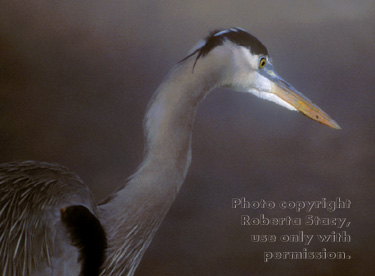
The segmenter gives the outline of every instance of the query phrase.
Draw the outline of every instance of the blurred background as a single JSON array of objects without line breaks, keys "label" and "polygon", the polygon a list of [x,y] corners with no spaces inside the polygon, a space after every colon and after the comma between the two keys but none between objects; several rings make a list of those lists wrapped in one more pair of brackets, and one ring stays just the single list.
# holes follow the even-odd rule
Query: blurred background
[{"label": "blurred background", "polygon": [[[104,199],[131,175],[142,160],[143,146],[142,120],[149,99],[170,68],[185,56],[189,49],[212,30],[237,26],[246,29],[266,45],[272,58],[276,72],[311,99],[340,124],[342,130],[329,129],[298,114],[252,96],[223,89],[213,91],[199,107],[193,134],[193,161],[187,178],[175,202],[141,263],[136,275],[368,275],[374,270],[374,240],[375,124],[374,98],[375,1],[248,1],[244,0],[154,1],[0,1],[0,162],[29,159],[59,163],[76,172],[91,188],[98,201]],[[250,201],[263,199],[278,202],[282,200],[333,200],[337,197],[352,200],[352,208],[334,212],[314,211],[313,215],[324,217],[346,217],[352,224],[345,231],[352,236],[352,242],[321,244],[314,239],[310,245],[274,243],[258,244],[250,241],[251,234],[294,234],[302,230],[308,234],[326,234],[340,230],[334,227],[279,226],[265,227],[240,225],[240,215],[277,217],[298,216],[293,210],[244,210],[231,208],[232,198],[245,197]],[[344,251],[351,256],[350,260],[278,260],[263,263],[263,251],[301,251],[303,247],[311,251]]]}]

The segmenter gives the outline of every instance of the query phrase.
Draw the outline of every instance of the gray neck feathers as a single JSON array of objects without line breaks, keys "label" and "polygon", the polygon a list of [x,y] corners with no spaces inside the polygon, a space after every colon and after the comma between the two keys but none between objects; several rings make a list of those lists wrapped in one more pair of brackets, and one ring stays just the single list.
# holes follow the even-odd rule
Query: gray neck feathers
[{"label": "gray neck feathers", "polygon": [[189,58],[175,67],[156,91],[149,105],[145,118],[144,124],[146,140],[144,160],[137,171],[130,179],[123,189],[119,190],[110,202],[101,207],[101,219],[104,223],[108,237],[108,248],[107,258],[102,275],[133,275],[136,268],[153,237],[174,200],[186,176],[191,160],[191,136],[196,110],[199,103],[218,82],[213,71],[214,67],[208,67],[202,62],[198,63],[193,70],[194,58]]}]

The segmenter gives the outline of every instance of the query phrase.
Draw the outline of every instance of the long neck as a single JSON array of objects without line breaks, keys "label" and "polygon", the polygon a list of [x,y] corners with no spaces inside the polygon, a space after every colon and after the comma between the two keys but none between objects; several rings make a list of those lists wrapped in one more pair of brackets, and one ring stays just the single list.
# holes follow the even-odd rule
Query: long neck
[{"label": "long neck", "polygon": [[217,78],[213,69],[203,65],[197,66],[192,71],[194,59],[190,58],[176,66],[156,91],[149,105],[145,118],[145,126],[146,143],[145,158],[140,167],[123,189],[119,190],[110,201],[101,207],[101,219],[105,227],[108,237],[108,248],[107,258],[102,275],[133,275],[135,270],[148,246],[175,198],[185,178],[191,159],[191,136],[196,109],[199,103],[205,96],[217,84]]}]

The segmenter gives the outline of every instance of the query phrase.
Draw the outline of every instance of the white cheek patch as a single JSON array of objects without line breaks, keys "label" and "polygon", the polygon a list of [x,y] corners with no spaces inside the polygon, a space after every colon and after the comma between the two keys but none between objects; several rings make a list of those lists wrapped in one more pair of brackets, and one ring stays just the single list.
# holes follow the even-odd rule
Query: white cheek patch
[{"label": "white cheek patch", "polygon": [[240,50],[240,55],[236,55],[235,58],[235,62],[239,64],[241,67],[242,68],[248,68],[249,65],[251,69],[255,71],[258,67],[258,63],[259,57],[258,55],[252,55],[248,48],[244,48],[246,47],[241,47]]}]

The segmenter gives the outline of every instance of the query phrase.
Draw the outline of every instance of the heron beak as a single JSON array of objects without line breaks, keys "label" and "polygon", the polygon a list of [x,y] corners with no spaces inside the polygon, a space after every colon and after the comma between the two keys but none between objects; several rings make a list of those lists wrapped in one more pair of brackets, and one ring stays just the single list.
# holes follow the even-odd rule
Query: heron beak
[{"label": "heron beak", "polygon": [[271,90],[270,92],[293,107],[298,111],[309,118],[329,127],[336,129],[341,129],[341,127],[327,114],[324,111],[314,104],[306,97],[295,89],[272,71],[268,71],[267,77],[271,82]]}]

